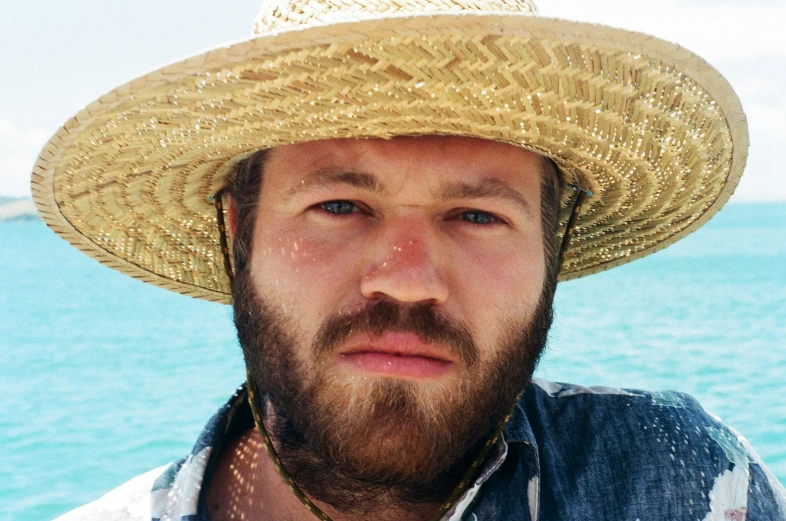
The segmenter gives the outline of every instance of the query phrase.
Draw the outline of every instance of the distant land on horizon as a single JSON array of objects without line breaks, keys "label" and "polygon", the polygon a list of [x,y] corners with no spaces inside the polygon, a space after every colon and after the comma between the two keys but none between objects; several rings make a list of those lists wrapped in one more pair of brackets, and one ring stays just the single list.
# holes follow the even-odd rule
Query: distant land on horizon
[{"label": "distant land on horizon", "polygon": [[21,220],[35,220],[40,219],[32,198],[28,197],[19,198],[0,196],[0,221]]}]

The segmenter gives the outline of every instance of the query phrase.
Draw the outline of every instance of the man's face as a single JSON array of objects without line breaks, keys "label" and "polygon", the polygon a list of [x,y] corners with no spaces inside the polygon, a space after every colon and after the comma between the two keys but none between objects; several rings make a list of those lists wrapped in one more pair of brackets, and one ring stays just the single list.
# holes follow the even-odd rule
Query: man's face
[{"label": "man's face", "polygon": [[530,376],[543,345],[550,320],[551,294],[542,296],[546,271],[540,210],[541,158],[529,151],[499,143],[459,137],[431,137],[384,140],[330,140],[280,147],[268,154],[255,218],[250,264],[236,280],[236,320],[252,378],[287,421],[278,434],[283,452],[301,445],[348,477],[371,483],[427,483],[437,479],[472,449],[503,418]]}]

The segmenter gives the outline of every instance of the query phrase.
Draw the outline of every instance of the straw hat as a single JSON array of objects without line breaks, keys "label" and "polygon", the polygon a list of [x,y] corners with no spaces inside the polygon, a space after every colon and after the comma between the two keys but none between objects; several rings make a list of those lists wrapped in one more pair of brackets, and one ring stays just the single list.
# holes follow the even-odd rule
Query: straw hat
[{"label": "straw hat", "polygon": [[594,192],[584,203],[561,274],[561,280],[584,276],[632,261],[669,245],[700,227],[729,199],[743,172],[748,144],[746,119],[734,91],[716,70],[690,51],[648,35],[584,23],[538,17],[530,0],[279,0],[266,2],[254,25],[254,37],[159,69],[107,93],[65,123],[42,150],[33,171],[32,190],[38,209],[48,225],[77,248],[106,265],[144,281],[205,300],[231,301],[211,196],[226,185],[236,163],[257,149],[324,138],[441,134],[475,136],[519,145],[554,158],[568,183],[576,183]]}]

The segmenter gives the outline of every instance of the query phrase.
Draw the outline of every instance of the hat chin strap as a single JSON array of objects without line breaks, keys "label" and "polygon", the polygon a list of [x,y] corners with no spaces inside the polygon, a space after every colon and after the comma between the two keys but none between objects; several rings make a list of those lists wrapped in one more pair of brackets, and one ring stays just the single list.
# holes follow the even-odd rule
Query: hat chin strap
[{"label": "hat chin strap", "polygon": [[[266,451],[280,476],[296,497],[314,516],[322,521],[332,521],[299,487],[284,466],[274,447],[271,439],[264,425],[259,407],[259,394],[248,371],[246,383],[249,403],[256,429],[262,440]],[[497,425],[492,436],[488,439],[476,457],[467,469],[459,483],[430,521],[440,521],[461,497],[475,478],[487,456],[500,437],[513,412],[526,388],[526,385],[517,396],[505,417]],[[572,184],[568,186],[577,192],[572,211],[565,230],[558,257],[558,264],[561,268],[584,198],[593,194],[590,190]],[[214,196],[217,213],[217,222],[220,234],[220,243],[224,259],[224,264],[231,284],[234,279],[227,238],[222,198],[224,189]]]},{"label": "hat chin strap", "polygon": [[577,193],[574,201],[572,210],[568,220],[561,244],[558,256],[558,268],[561,269],[563,264],[565,255],[569,246],[574,230],[577,218],[581,210],[581,208],[585,198],[593,195],[592,191],[584,188],[576,184],[570,184],[569,187]]},{"label": "hat chin strap", "polygon": [[246,384],[248,395],[248,400],[256,429],[262,440],[267,453],[279,474],[283,480],[298,499],[314,516],[323,521],[332,521],[330,517],[326,514],[305,495],[289,474],[280,459],[272,443],[272,441],[264,425],[259,407],[258,392],[248,371],[247,376]]},{"label": "hat chin strap", "polygon": [[212,197],[216,210],[216,220],[219,233],[219,242],[223,258],[224,268],[230,284],[231,289],[234,285],[234,275],[228,243],[228,237],[224,212],[223,198],[230,190],[226,187],[218,191]]}]

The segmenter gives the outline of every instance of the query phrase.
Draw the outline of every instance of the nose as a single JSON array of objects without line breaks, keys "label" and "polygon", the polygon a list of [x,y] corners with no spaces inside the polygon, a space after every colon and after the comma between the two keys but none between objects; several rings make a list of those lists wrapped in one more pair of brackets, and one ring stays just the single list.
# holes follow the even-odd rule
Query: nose
[{"label": "nose", "polygon": [[437,233],[427,219],[412,216],[389,219],[377,228],[373,242],[368,249],[367,268],[361,280],[361,292],[367,299],[392,299],[404,303],[418,303],[441,304],[445,302],[448,296],[448,286],[441,262]]}]

